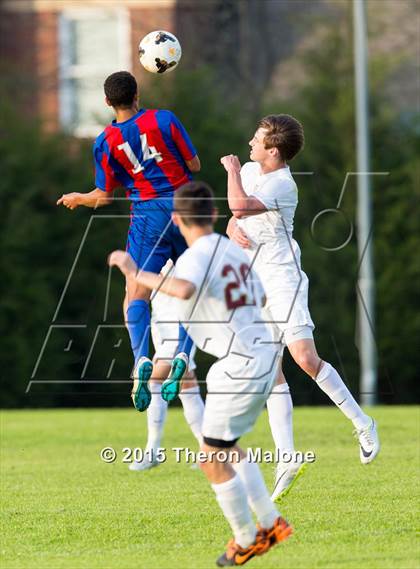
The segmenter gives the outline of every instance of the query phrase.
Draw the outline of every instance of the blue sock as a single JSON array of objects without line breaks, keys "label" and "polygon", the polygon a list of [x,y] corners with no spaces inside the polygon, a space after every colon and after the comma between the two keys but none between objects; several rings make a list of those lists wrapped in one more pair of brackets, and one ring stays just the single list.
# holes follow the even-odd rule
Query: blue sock
[{"label": "blue sock", "polygon": [[180,324],[179,325],[179,341],[178,346],[177,353],[183,352],[187,354],[189,356],[193,345],[193,341],[192,340],[188,335],[184,327]]},{"label": "blue sock", "polygon": [[149,353],[150,321],[150,312],[149,303],[144,300],[137,299],[130,302],[127,309],[127,326],[129,334],[135,362],[136,364],[140,357],[144,356],[148,357]]}]

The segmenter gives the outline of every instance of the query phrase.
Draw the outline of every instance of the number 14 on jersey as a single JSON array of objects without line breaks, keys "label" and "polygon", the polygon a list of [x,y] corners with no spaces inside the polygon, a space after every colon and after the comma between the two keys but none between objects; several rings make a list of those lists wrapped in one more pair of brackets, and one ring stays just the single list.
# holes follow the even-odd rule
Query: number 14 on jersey
[{"label": "number 14 on jersey", "polygon": [[[161,153],[157,151],[156,147],[148,145],[147,138],[146,134],[141,134],[140,137],[142,152],[142,162],[152,159],[156,160],[157,163],[163,161]],[[144,166],[140,162],[134,152],[129,143],[127,141],[117,146],[118,150],[123,151],[133,166],[132,173],[136,174],[144,170]]]}]

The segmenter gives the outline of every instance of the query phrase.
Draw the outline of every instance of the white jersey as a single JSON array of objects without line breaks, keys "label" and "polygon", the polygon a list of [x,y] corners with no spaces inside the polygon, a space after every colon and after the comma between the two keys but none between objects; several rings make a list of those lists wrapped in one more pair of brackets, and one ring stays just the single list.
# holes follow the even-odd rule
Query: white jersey
[{"label": "white jersey", "polygon": [[299,245],[293,238],[293,229],[294,217],[298,201],[298,193],[296,184],[288,167],[282,168],[266,174],[261,173],[259,164],[255,162],[248,162],[241,168],[241,179],[245,194],[254,196],[263,203],[267,211],[238,220],[239,227],[244,231],[251,242],[251,248],[245,250],[252,262],[253,267],[261,280],[267,295],[267,307],[270,313],[270,317],[277,325],[279,329],[284,330],[291,327],[306,325],[314,327],[308,308],[308,280],[306,274],[302,271],[300,261],[301,255]]},{"label": "white jersey", "polygon": [[277,372],[277,361],[278,346],[274,343],[269,328],[262,322],[261,303],[264,292],[257,276],[250,268],[249,260],[245,252],[233,242],[222,236],[214,233],[200,237],[178,259],[175,266],[175,276],[193,283],[196,289],[192,297],[178,302],[180,318],[189,335],[199,348],[217,357],[218,361],[211,366],[206,378],[207,394],[202,426],[202,436],[227,441],[235,441],[253,427],[271,391]]},{"label": "white jersey", "polygon": [[294,263],[294,257],[300,257],[300,250],[296,241],[292,238],[294,217],[298,201],[298,190],[295,182],[288,167],[282,168],[266,174],[260,174],[260,165],[255,162],[248,162],[241,168],[241,177],[243,188],[247,195],[252,195],[262,202],[268,211],[238,220],[238,224],[245,232],[251,241],[253,250],[260,248],[259,256],[261,256],[261,261],[282,264]]},{"label": "white jersey", "polygon": [[190,336],[199,348],[219,358],[233,354],[253,359],[259,354],[268,356],[275,351],[269,329],[262,323],[261,304],[264,292],[259,279],[251,269],[248,257],[242,249],[222,235],[214,233],[200,238],[180,256],[175,265],[175,276],[193,283],[197,289],[191,299],[178,301],[180,319]]}]

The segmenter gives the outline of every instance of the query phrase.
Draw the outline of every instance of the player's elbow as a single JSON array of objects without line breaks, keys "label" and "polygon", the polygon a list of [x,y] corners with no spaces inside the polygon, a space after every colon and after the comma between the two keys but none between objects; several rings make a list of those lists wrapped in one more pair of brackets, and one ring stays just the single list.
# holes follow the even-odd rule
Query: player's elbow
[{"label": "player's elbow", "polygon": [[233,217],[237,219],[241,219],[247,216],[246,210],[242,209],[233,209],[232,212]]},{"label": "player's elbow", "polygon": [[199,172],[201,169],[201,163],[199,158],[196,154],[192,160],[187,161],[187,165],[190,171],[194,173]]},{"label": "player's elbow", "polygon": [[262,213],[266,210],[265,206],[258,200],[252,197],[240,199],[235,199],[231,200],[232,206],[234,206],[231,210],[234,217],[239,219]]},{"label": "player's elbow", "polygon": [[103,196],[105,197],[101,197],[99,201],[100,201],[100,205],[106,206],[107,205],[111,204],[111,203],[113,200],[114,199],[110,196]]},{"label": "player's elbow", "polygon": [[183,300],[189,300],[193,295],[195,291],[195,286],[191,283],[187,282],[180,288],[179,292],[178,297]]},{"label": "player's elbow", "polygon": [[96,208],[101,207],[111,204],[113,200],[113,192],[107,192],[99,188],[96,188],[90,195],[91,200],[94,204],[95,209]]}]

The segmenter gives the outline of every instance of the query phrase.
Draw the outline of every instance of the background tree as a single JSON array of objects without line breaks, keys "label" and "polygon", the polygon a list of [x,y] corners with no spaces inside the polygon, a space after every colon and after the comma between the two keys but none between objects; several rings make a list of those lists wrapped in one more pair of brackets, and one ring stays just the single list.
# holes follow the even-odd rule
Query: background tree
[{"label": "background tree", "polygon": [[[110,279],[105,260],[109,251],[125,244],[129,208],[124,199],[95,212],[83,208],[72,212],[54,206],[61,193],[91,190],[93,183],[91,145],[60,135],[44,135],[37,126],[20,117],[2,98],[0,130],[8,135],[0,139],[2,172],[0,192],[5,215],[0,234],[2,261],[1,327],[2,397],[5,406],[40,405],[129,405],[129,383],[112,383],[112,379],[126,382],[132,361],[120,308],[124,285],[118,274]],[[306,148],[293,164],[300,192],[296,221],[296,237],[301,246],[303,267],[310,277],[310,307],[317,326],[316,335],[319,352],[334,363],[354,390],[358,388],[359,368],[356,332],[356,297],[357,255],[355,238],[338,251],[325,250],[344,242],[348,234],[348,221],[355,223],[356,190],[355,179],[350,179],[342,203],[342,215],[322,215],[312,229],[313,220],[320,211],[336,207],[346,172],[355,171],[353,73],[350,28],[340,26],[324,35],[320,48],[303,54],[300,61],[306,80],[291,94],[266,99],[261,112],[289,112],[301,120],[306,130]],[[420,364],[416,342],[420,329],[418,288],[420,236],[416,212],[419,196],[418,161],[419,121],[413,114],[400,114],[383,95],[389,69],[379,61],[373,64],[371,90],[372,169],[390,173],[373,181],[375,266],[377,282],[377,338],[380,369],[380,401],[400,403],[418,401],[417,370]],[[142,105],[173,109],[191,132],[204,166],[200,176],[214,187],[219,198],[226,196],[226,177],[218,159],[225,153],[238,153],[243,163],[248,157],[248,141],[255,127],[256,114],[244,112],[240,95],[226,99],[221,85],[219,91],[216,72],[202,68],[190,73],[176,72],[168,81],[152,82],[142,94]],[[289,360],[286,369],[296,403],[326,403],[325,398]],[[24,394],[66,284],[67,288],[54,323],[81,327],[56,329],[49,337],[37,376],[52,380],[64,379],[75,383],[39,383]],[[121,328],[101,330],[87,366],[86,362],[99,324],[118,324]],[[198,372],[202,380],[212,359],[200,356]],[[219,232],[225,229],[227,209],[221,200]],[[103,383],[87,383],[106,378]]]}]

